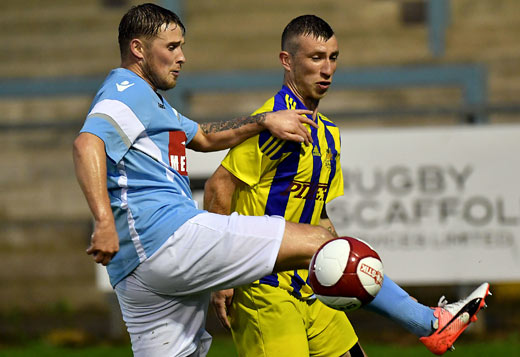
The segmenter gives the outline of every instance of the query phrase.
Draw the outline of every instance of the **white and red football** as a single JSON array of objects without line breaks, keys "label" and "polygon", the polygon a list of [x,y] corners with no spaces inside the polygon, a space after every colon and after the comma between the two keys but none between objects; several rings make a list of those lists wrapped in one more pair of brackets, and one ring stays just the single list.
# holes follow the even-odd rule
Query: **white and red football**
[{"label": "white and red football", "polygon": [[340,237],[330,240],[321,246],[312,258],[309,268],[309,282],[318,299],[331,308],[344,311],[352,311],[372,301],[381,288],[384,275],[382,262],[377,252],[365,242],[359,239],[350,237]]}]

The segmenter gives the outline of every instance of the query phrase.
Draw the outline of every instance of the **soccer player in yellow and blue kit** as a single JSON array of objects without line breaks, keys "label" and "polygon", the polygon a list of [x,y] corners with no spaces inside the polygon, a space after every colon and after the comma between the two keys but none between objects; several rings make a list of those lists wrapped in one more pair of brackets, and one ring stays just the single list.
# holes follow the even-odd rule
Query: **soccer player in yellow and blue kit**
[{"label": "soccer player in yellow and blue kit", "polygon": [[[278,140],[265,131],[245,141],[232,149],[205,186],[205,209],[219,213],[228,214],[234,211],[244,215],[281,215],[288,221],[324,226],[335,235],[335,230],[326,213],[325,205],[334,198],[343,195],[343,179],[340,164],[340,141],[339,130],[333,122],[317,111],[320,99],[324,97],[332,81],[339,52],[337,41],[331,28],[324,20],[312,15],[305,15],[292,20],[283,31],[280,59],[285,71],[283,88],[254,113],[291,109],[310,109],[317,128],[309,127],[313,143],[309,146]],[[293,270],[266,276],[246,286],[213,293],[212,301],[221,322],[232,331],[239,356],[364,356],[353,328],[344,313],[330,309],[314,298],[307,280],[307,270]],[[418,336],[430,351],[436,354],[444,353],[470,323],[476,320],[476,314],[483,305],[489,290],[489,284],[484,283],[465,299],[453,304],[443,304],[435,308],[430,308],[417,302],[386,275],[381,291],[366,308],[390,318]]]},{"label": "soccer player in yellow and blue kit", "polygon": [[[314,16],[302,17],[286,29],[282,37],[284,42],[280,59],[287,73],[283,88],[254,113],[259,113],[288,109],[305,108],[315,111],[311,118],[318,124],[318,128],[310,128],[313,144],[307,146],[279,140],[266,131],[245,141],[231,150],[207,185],[205,204],[209,210],[221,213],[234,211],[246,215],[279,215],[289,221],[324,226],[334,233],[334,228],[326,215],[325,204],[343,193],[343,179],[340,163],[340,133],[336,125],[322,114],[317,112],[317,105],[330,86],[339,52],[337,42],[330,27],[322,20]],[[247,286],[235,289],[231,327],[239,355],[256,356],[341,356],[353,348],[352,355],[363,355],[355,333],[345,314],[327,307],[313,297],[313,292],[307,282],[308,270],[294,270],[269,275]],[[294,29],[301,29],[303,24],[312,36],[294,36]],[[222,174],[228,182],[224,185],[217,184]],[[301,56],[289,55],[296,52]],[[329,41],[321,41],[323,36]],[[212,185],[219,190],[211,190]]]}]

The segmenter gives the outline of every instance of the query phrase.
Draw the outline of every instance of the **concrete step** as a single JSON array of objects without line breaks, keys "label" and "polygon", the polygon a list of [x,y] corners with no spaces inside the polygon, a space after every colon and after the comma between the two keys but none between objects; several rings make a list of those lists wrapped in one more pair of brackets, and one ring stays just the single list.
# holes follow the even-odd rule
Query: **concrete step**
[{"label": "concrete step", "polygon": [[[19,262],[15,262],[15,255],[21,252],[26,252],[29,261],[46,259],[44,255],[59,255],[68,252],[81,252],[82,254],[88,245],[92,228],[92,221],[88,218],[68,218],[46,219],[40,217],[36,218],[24,218],[6,220],[2,218],[2,239],[0,242],[0,254],[13,257],[7,258],[2,258],[2,262],[7,259],[15,264],[24,264],[23,259]],[[9,271],[5,271],[0,274],[9,274]]]},{"label": "concrete step", "polygon": [[[0,305],[0,311],[12,312],[21,311],[35,311],[61,307],[62,309],[73,310],[94,306],[101,307],[106,305],[106,299],[105,294],[96,288],[95,281],[91,279],[86,280],[77,279],[68,281],[56,280],[50,280],[26,281],[15,284],[11,283],[2,286]],[[62,269],[69,268],[63,264]]]},{"label": "concrete step", "polygon": [[90,96],[71,96],[65,97],[61,96],[55,97],[27,98],[8,98],[0,100],[0,124],[21,125],[27,125],[52,122],[65,124],[71,126],[75,124],[80,125],[88,112],[94,93]]},{"label": "concrete step", "polygon": [[104,304],[103,295],[96,287],[95,274],[95,263],[85,253],[89,240],[91,229],[90,220],[71,220],[61,219],[51,220],[22,218],[18,220],[11,219],[7,221],[2,220],[2,239],[0,243],[0,259],[3,264],[3,268],[0,272],[0,280],[2,284],[0,304],[0,311],[19,309],[26,310],[61,304],[77,308],[83,306]]},{"label": "concrete step", "polygon": [[74,176],[74,169],[72,159],[72,142],[76,135],[76,131],[65,132],[58,130],[1,133],[0,140],[4,139],[5,146],[4,155],[0,156],[0,164],[6,174],[0,176],[0,186],[2,190],[2,204],[0,208],[0,217],[7,217],[12,219],[23,218],[75,218],[88,216],[88,208]]},{"label": "concrete step", "polygon": [[[69,249],[55,252],[49,250],[42,252],[26,252],[8,255],[3,253],[0,256],[3,262],[5,270],[0,273],[0,280],[9,285],[22,285],[43,284],[48,281],[59,282],[65,285],[81,281],[94,281],[95,272],[94,269],[95,264],[85,252],[88,245],[86,244],[74,251]],[[57,236],[53,239],[65,241],[69,237]],[[16,274],[12,273],[16,270]]]}]

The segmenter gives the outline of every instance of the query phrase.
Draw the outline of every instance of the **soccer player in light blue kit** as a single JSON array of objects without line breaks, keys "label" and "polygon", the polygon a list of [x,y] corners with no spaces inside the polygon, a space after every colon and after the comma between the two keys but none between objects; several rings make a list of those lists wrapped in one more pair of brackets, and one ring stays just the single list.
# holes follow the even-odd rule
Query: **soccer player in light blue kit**
[{"label": "soccer player in light blue kit", "polygon": [[[211,339],[204,329],[210,290],[240,285],[257,279],[275,270],[285,270],[291,267],[305,267],[320,244],[331,238],[326,230],[286,223],[281,217],[245,217],[216,215],[198,209],[190,192],[185,151],[187,147],[201,152],[228,148],[267,128],[280,139],[310,142],[310,134],[302,124],[315,125],[301,114],[309,114],[307,110],[286,111],[282,113],[270,113],[219,123],[198,124],[181,115],[164,100],[157,90],[167,90],[174,87],[185,59],[182,49],[184,41],[184,26],[174,13],[153,4],[146,4],[131,9],[121,20],[119,31],[122,66],[109,74],[96,96],[80,134],[74,143],[74,159],[77,177],[95,220],[91,244],[87,251],[97,262],[107,266],[110,280],[116,292],[136,356],[172,356],[205,355]],[[307,244],[296,243],[296,235],[306,235]]]},{"label": "soccer player in light blue kit", "polygon": [[157,91],[174,88],[185,58],[182,49],[184,41],[184,26],[174,13],[153,4],[146,4],[130,9],[123,17],[119,26],[119,42],[121,54],[121,67],[111,72],[96,95],[80,134],[75,141],[73,154],[77,178],[96,222],[87,253],[92,255],[95,261],[107,266],[111,283],[114,287],[136,356],[204,356],[209,348],[211,338],[204,329],[210,291],[243,285],[273,272],[307,267],[312,256],[319,246],[333,236],[323,227],[292,223],[275,216],[249,217],[233,214],[229,216],[210,213],[198,209],[191,196],[185,152],[186,147],[200,151],[221,150],[235,145],[265,129],[280,139],[306,142],[312,141],[309,133],[302,123],[315,126],[313,122],[300,114],[312,114],[307,110],[281,111],[223,122],[199,125],[179,113],[166,102]]}]

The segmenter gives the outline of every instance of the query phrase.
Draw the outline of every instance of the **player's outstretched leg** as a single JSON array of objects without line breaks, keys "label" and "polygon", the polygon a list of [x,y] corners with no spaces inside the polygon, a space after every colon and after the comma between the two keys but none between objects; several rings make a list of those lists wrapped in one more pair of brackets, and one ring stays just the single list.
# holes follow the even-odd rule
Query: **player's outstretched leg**
[{"label": "player's outstretched leg", "polygon": [[420,341],[433,353],[437,355],[441,355],[449,349],[454,349],[453,345],[455,341],[471,322],[477,321],[477,314],[481,309],[486,307],[485,298],[490,295],[488,283],[484,283],[477,288],[466,298],[454,303],[448,304],[444,296],[439,301],[438,307],[434,308],[434,315],[438,319],[434,325],[435,332],[428,336],[420,338]]}]

